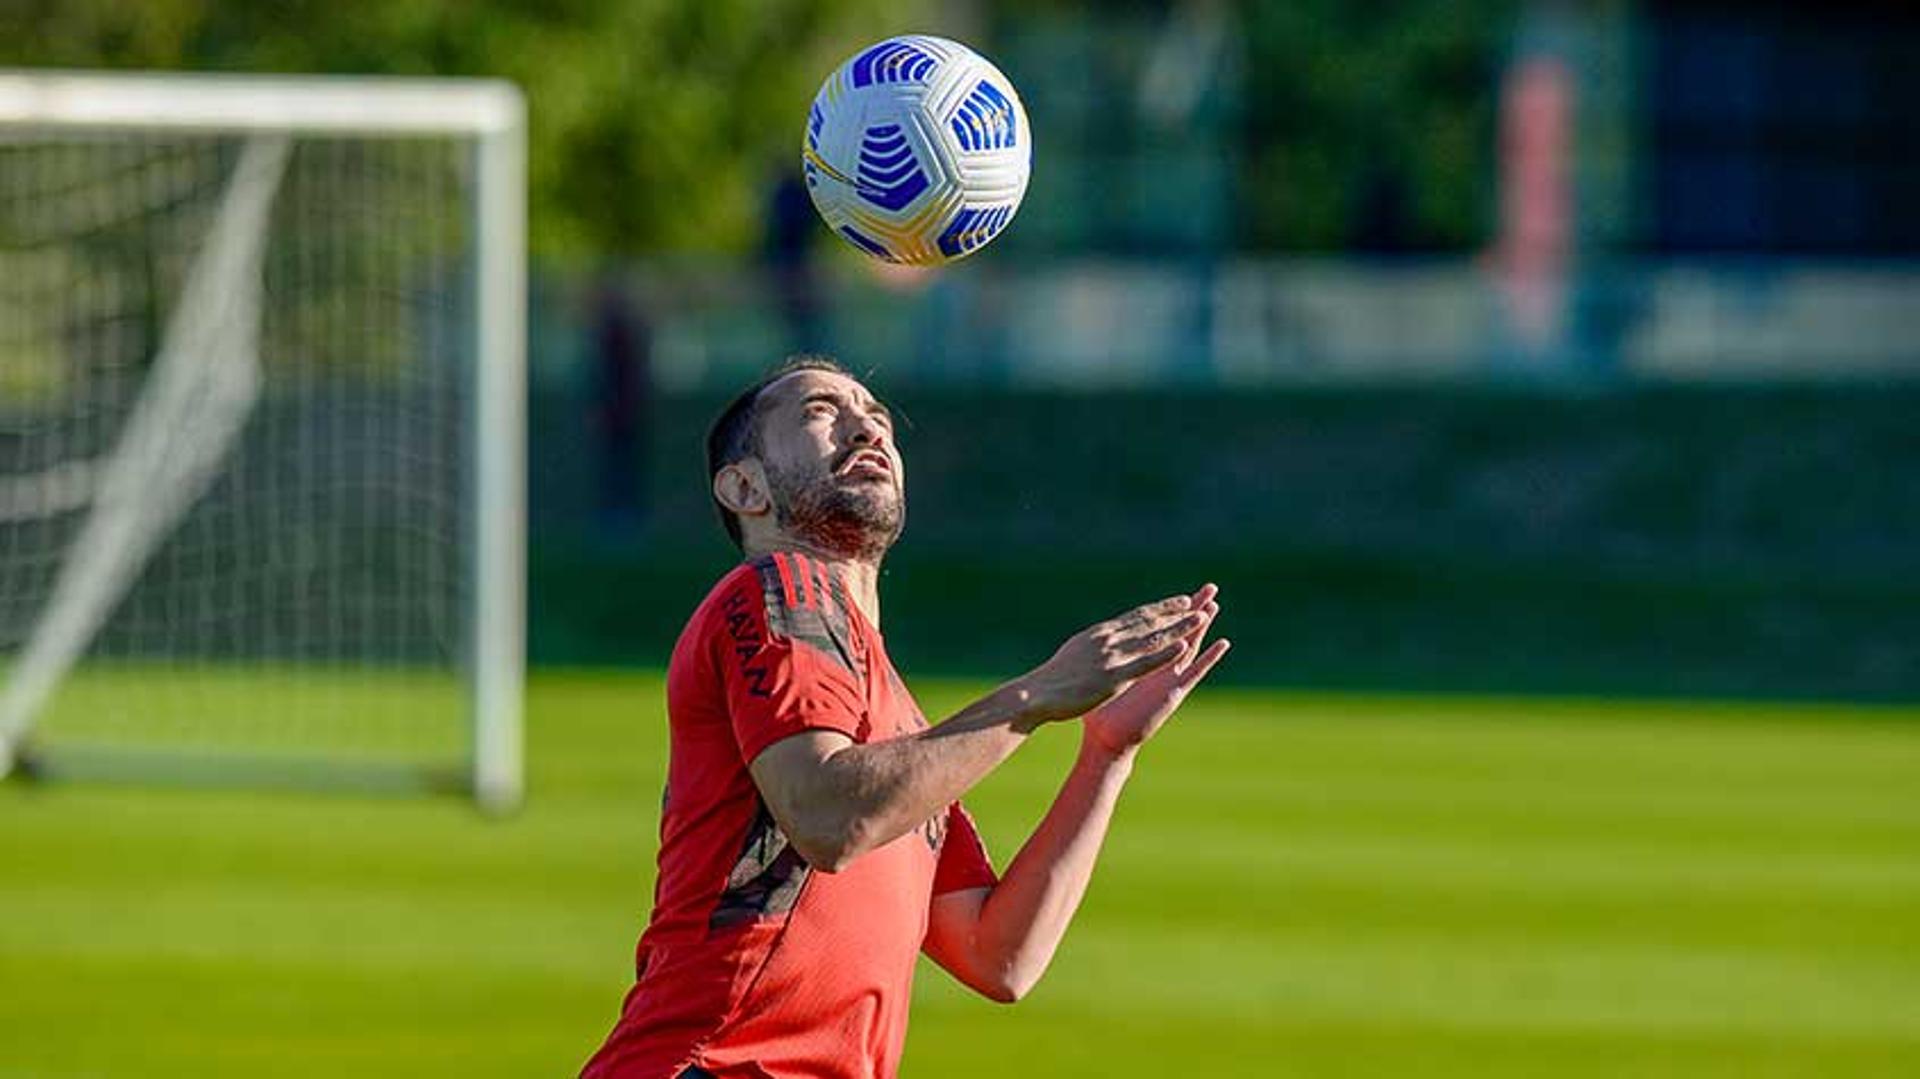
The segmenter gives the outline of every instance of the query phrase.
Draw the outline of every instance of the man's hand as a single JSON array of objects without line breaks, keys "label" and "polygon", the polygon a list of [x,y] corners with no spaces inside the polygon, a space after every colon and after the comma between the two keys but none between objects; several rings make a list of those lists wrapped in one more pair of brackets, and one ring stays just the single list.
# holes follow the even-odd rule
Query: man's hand
[{"label": "man's hand", "polygon": [[1090,627],[1068,639],[1048,661],[1012,684],[1025,701],[1027,714],[1036,723],[1080,717],[1126,687],[1132,681],[1188,657],[1212,617],[1214,586],[1208,585],[1194,594],[1171,597],[1136,608]]},{"label": "man's hand", "polygon": [[1083,739],[1088,749],[1100,750],[1115,758],[1127,756],[1155,734],[1182,702],[1189,691],[1210,672],[1231,646],[1225,638],[1213,641],[1203,652],[1198,649],[1220,606],[1214,600],[1215,589],[1210,584],[1192,597],[1192,609],[1202,620],[1191,626],[1181,640],[1182,648],[1178,658],[1151,671],[1086,715],[1083,721]]}]

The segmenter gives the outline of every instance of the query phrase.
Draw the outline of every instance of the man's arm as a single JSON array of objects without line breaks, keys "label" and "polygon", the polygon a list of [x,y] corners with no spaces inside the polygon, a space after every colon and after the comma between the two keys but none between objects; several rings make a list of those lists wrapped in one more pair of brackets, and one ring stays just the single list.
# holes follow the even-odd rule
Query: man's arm
[{"label": "man's arm", "polygon": [[1135,609],[1074,635],[1045,664],[924,732],[872,744],[858,744],[845,734],[823,730],[804,731],[767,746],[750,764],[751,774],[768,808],[797,852],[816,868],[832,872],[918,826],[946,808],[1019,747],[1038,724],[1082,715],[1132,680],[1173,662],[1187,650],[1192,631],[1209,617],[1191,596],[1177,596]]},{"label": "man's arm", "polygon": [[[1139,746],[1152,736],[1227,650],[1230,643],[1221,639],[1193,658],[1170,664],[1145,677],[1086,717],[1080,755],[1051,808],[995,887],[957,891],[934,897],[924,950],[960,981],[991,999],[1008,1004],[1021,998],[1043,975],[1084,895],[1120,794],[1130,774]],[[1206,619],[1192,634],[1190,648],[1197,646],[1212,618],[1210,603]]]}]

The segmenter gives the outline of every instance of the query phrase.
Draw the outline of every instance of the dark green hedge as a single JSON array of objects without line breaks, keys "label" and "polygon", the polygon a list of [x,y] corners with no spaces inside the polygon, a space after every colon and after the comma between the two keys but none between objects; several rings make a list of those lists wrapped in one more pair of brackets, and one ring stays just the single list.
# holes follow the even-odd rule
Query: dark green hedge
[{"label": "dark green hedge", "polygon": [[[1213,578],[1226,589],[1233,678],[1248,682],[1490,690],[1915,698],[1920,688],[1920,390],[1644,390],[1592,396],[1403,391],[1089,396],[916,392],[902,398],[912,506],[908,533],[891,561],[884,591],[890,645],[902,667],[925,672],[1009,673],[1044,656],[1061,635],[1136,600]],[[531,645],[536,663],[660,665],[690,607],[732,559],[707,510],[697,444],[717,400],[666,398],[656,403],[642,456],[649,498],[644,524],[624,529],[594,512],[594,441],[582,433],[580,400],[554,394],[536,407]]]}]

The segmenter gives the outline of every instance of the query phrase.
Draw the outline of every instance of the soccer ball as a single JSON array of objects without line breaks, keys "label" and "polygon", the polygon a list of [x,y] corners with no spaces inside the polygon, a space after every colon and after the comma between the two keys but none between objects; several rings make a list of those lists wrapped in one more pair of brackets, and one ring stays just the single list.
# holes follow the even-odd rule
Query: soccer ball
[{"label": "soccer ball", "polygon": [[884,40],[857,53],[827,79],[810,107],[802,155],[806,182],[816,208],[834,231],[868,255],[891,262],[930,265],[953,261],[977,251],[1007,227],[1023,198],[1030,173],[1031,130],[1018,95],[1006,77],[987,60],[961,44],[939,37],[912,35]]}]

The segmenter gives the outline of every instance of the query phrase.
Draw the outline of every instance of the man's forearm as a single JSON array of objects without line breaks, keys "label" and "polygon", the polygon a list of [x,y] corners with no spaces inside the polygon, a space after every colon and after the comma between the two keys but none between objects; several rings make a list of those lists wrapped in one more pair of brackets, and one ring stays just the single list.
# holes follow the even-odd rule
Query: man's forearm
[{"label": "man's forearm", "polygon": [[1219,607],[1212,602],[1216,590],[1209,584],[1193,596],[1201,616],[1182,643],[1181,654],[1191,658],[1155,669],[1082,718],[1082,749],[1071,772],[1042,821],[995,886],[936,895],[931,907],[926,950],[965,983],[990,998],[1007,1003],[1020,998],[1041,978],[1084,896],[1121,793],[1130,776],[1138,749],[1166,722],[1195,684],[1223,657],[1229,644],[1223,639],[1199,651],[1198,646]]},{"label": "man's forearm", "polygon": [[887,844],[945,809],[1012,753],[1038,724],[1080,716],[1108,700],[1117,690],[1167,666],[1187,651],[1190,637],[1211,618],[1206,588],[1192,596],[1176,596],[1136,608],[1073,635],[1045,663],[972,705],[939,726],[910,736],[857,745],[840,732],[804,731],[762,749],[749,766],[762,797],[799,853],[813,866],[836,871],[861,854]]},{"label": "man's forearm", "polygon": [[975,927],[971,954],[979,969],[974,973],[1005,992],[1009,1000],[1024,995],[1043,975],[1084,896],[1116,806],[1132,768],[1133,754],[1115,755],[1084,743],[1075,765],[1039,826],[1009,865],[999,884],[984,898]]},{"label": "man's forearm", "polygon": [[812,786],[796,804],[801,809],[802,853],[824,868],[838,869],[859,855],[885,845],[947,809],[1019,747],[1038,722],[1025,692],[1010,683],[934,727],[903,738],[845,746],[825,757]]}]

